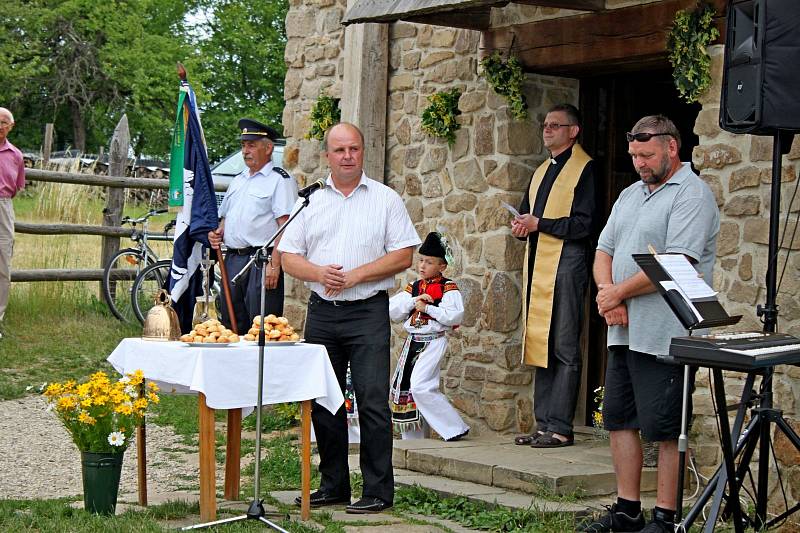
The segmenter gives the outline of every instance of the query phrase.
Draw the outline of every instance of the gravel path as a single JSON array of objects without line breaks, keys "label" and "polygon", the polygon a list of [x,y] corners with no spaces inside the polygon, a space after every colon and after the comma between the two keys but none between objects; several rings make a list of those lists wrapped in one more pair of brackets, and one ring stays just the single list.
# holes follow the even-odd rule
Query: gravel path
[{"label": "gravel path", "polygon": [[[54,414],[46,410],[46,404],[41,396],[35,395],[20,399],[0,402],[0,498],[21,499],[42,499],[82,495],[82,486],[80,454],[66,430]],[[147,428],[147,468],[148,494],[169,493],[196,489],[199,473],[196,449],[188,448],[170,428],[149,424]],[[120,490],[120,494],[137,493],[137,456],[135,442],[125,452]]]}]

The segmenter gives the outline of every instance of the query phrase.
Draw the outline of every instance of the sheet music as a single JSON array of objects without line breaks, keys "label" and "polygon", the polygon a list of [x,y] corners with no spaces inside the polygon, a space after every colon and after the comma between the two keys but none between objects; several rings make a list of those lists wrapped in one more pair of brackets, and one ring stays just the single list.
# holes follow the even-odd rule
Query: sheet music
[{"label": "sheet music", "polygon": [[717,293],[709,286],[703,278],[699,277],[698,273],[686,257],[681,254],[660,254],[655,256],[666,272],[677,285],[681,293],[685,295],[690,300],[694,299],[715,297]]},{"label": "sheet music", "polygon": [[519,217],[520,215],[516,208],[505,202],[501,201],[501,206],[503,207],[516,217]]},{"label": "sheet music", "polygon": [[684,301],[689,308],[695,316],[698,323],[703,321],[703,318],[692,302],[681,289],[679,285],[672,281],[662,281],[661,284],[664,289],[668,291],[673,289],[679,292],[683,297]]}]

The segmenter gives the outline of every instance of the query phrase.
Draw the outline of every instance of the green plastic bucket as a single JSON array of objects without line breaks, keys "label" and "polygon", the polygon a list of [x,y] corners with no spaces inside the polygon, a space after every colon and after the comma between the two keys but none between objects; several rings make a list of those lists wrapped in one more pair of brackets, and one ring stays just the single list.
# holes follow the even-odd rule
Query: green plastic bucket
[{"label": "green plastic bucket", "polygon": [[115,513],[123,459],[123,453],[103,453],[81,452],[82,460],[82,473],[85,510],[96,514],[111,515]]}]

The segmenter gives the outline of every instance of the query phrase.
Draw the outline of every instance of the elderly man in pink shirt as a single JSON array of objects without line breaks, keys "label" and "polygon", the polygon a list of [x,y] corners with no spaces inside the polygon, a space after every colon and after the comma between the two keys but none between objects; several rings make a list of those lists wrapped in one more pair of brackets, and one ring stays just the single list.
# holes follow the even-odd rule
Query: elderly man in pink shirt
[{"label": "elderly man in pink shirt", "polygon": [[14,125],[14,119],[12,113],[7,109],[0,106],[0,326],[2,323],[9,298],[10,280],[10,270],[14,239],[14,214],[12,200],[19,190],[23,189],[25,184],[25,177],[23,157],[20,151],[8,141],[7,137]]}]

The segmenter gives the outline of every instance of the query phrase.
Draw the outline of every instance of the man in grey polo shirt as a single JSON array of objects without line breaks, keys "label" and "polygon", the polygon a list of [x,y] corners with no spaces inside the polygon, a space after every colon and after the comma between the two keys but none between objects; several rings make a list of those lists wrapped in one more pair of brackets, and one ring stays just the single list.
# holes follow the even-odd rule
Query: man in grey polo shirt
[{"label": "man in grey polo shirt", "polygon": [[[719,228],[719,213],[713,194],[705,183],[679,157],[680,135],[672,121],[662,116],[648,116],[639,120],[627,137],[633,164],[641,179],[621,193],[600,236],[593,271],[598,288],[597,303],[599,312],[607,321],[609,354],[606,376],[603,414],[605,427],[610,433],[612,455],[617,476],[617,501],[605,514],[582,522],[576,529],[589,532],[616,531],[673,532],[676,506],[678,467],[677,440],[680,430],[683,367],[664,361],[672,337],[687,335],[686,331],[633,259],[631,254],[647,252],[650,245],[659,253],[684,254],[707,281],[711,280]],[[640,490],[642,455],[639,432],[645,440],[659,442],[657,498],[651,521],[647,525],[641,511]]]}]

